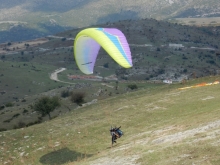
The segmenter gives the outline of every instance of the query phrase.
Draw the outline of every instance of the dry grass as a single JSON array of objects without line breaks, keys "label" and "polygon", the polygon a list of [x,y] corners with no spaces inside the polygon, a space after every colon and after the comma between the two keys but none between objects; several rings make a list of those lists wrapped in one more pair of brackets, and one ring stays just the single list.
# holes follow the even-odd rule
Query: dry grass
[{"label": "dry grass", "polygon": [[[41,44],[45,43],[49,41],[47,38],[41,38],[33,40],[22,42],[14,42],[10,44],[12,45],[8,45],[8,43],[0,44],[0,54],[7,54],[11,52],[21,51],[26,49],[26,48],[25,44],[29,44],[29,47],[35,47],[40,45]],[[11,51],[9,51],[5,50],[8,49]],[[6,49],[4,49],[5,47]],[[14,47],[14,51],[13,49]]]},{"label": "dry grass", "polygon": [[219,26],[220,24],[220,17],[209,17],[207,18],[176,18],[177,21],[182,24],[187,25],[202,26]]}]

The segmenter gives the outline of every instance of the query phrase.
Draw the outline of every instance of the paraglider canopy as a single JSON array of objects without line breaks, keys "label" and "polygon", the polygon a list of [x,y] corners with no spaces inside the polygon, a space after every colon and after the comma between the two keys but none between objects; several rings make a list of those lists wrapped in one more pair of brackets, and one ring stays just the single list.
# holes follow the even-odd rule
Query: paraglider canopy
[{"label": "paraglider canopy", "polygon": [[125,68],[129,68],[132,67],[132,61],[130,49],[126,39],[124,35],[120,30],[113,28],[89,28],[79,32],[76,37],[74,43],[74,56],[77,64],[79,68],[83,73],[88,74],[92,74],[97,56],[100,48],[100,46],[120,65]]}]

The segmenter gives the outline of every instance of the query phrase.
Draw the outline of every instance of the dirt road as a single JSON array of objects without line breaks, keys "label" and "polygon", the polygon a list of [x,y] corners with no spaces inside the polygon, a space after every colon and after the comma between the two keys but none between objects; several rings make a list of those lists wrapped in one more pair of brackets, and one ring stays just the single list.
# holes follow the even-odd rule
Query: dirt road
[{"label": "dirt road", "polygon": [[54,71],[54,72],[50,74],[50,79],[56,81],[68,84],[74,84],[76,83],[72,83],[61,81],[59,80],[57,74],[67,69],[65,68],[60,68]]}]

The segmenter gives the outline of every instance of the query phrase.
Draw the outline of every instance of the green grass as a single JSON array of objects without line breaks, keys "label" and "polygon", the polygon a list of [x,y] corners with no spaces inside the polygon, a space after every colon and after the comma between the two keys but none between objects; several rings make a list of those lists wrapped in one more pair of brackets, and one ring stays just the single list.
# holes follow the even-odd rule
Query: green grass
[{"label": "green grass", "polygon": [[37,63],[21,62],[4,61],[0,61],[1,65],[1,69],[0,73],[1,77],[1,81],[0,85],[1,91],[5,91],[6,92],[0,102],[1,104],[16,100],[16,99],[11,98],[14,97],[20,99],[25,97],[29,95],[33,95],[47,91],[58,87],[63,84],[57,82],[51,81],[49,78],[49,74],[56,69],[58,69],[54,66],[48,65],[41,65]]},{"label": "green grass", "polygon": [[[97,104],[77,109],[73,109],[69,114],[59,117],[54,120],[23,129],[1,132],[0,135],[2,146],[0,150],[0,162],[9,162],[12,164],[54,164],[58,163],[75,164],[95,164],[108,162],[109,158],[123,165],[132,158],[137,159],[134,161],[130,160],[130,162],[139,162],[143,164],[158,164],[162,165],[175,164],[205,164],[210,163],[215,165],[219,164],[220,159],[219,155],[220,151],[219,146],[219,134],[218,125],[220,116],[219,109],[219,96],[220,85],[216,85],[178,91],[179,84],[175,85],[165,85],[152,88],[144,88],[138,91],[121,95],[103,100],[99,100]],[[111,125],[121,125],[125,135],[117,141],[118,143],[112,148],[110,148],[110,140],[109,129]],[[185,86],[202,82],[211,82],[215,79],[220,79],[220,77],[210,77],[202,80],[198,79],[185,85]],[[217,123],[208,128],[203,131],[200,130],[211,123]],[[206,99],[209,95],[213,99]],[[23,157],[19,155],[23,153]]]}]

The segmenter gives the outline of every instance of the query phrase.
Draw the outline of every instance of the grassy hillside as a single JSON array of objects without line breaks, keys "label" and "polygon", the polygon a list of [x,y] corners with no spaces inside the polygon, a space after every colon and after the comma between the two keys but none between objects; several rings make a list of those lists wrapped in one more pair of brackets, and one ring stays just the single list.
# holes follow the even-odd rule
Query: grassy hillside
[{"label": "grassy hillside", "polygon": [[43,65],[44,66],[34,63],[16,62],[0,61],[1,69],[1,81],[0,85],[1,91],[5,91],[6,93],[2,96],[4,96],[1,100],[1,102],[6,102],[12,99],[8,99],[13,97],[13,100],[15,100],[23,98],[29,95],[33,95],[33,94],[45,92],[51,89],[53,89],[59,87],[60,83],[57,83],[52,81],[48,78],[49,76],[48,74],[53,70],[57,69],[57,68],[49,66]]},{"label": "grassy hillside", "polygon": [[[187,82],[186,84],[167,85],[149,88],[115,97],[110,98],[89,106],[72,110],[68,115],[61,116],[51,121],[26,128],[8,131],[0,133],[1,146],[0,151],[0,162],[3,164],[52,164],[110,164],[114,161],[114,164],[156,164],[160,165],[177,164],[209,164],[218,165],[220,162],[220,154],[219,143],[220,134],[219,129],[220,125],[219,104],[220,94],[219,96],[220,85],[209,86],[184,90],[178,90],[179,87],[197,84],[203,82],[212,82],[220,79],[220,77],[207,77]],[[111,125],[123,126],[124,136],[117,140],[117,144],[112,148],[110,146],[110,138],[109,129]]]},{"label": "grassy hillside", "polygon": [[[31,108],[35,101],[44,95],[51,96],[55,95],[60,97],[62,92],[66,90],[75,92],[80,90],[87,93],[85,102],[89,102],[95,99],[100,100],[128,92],[128,84],[136,84],[138,88],[151,85],[155,82],[161,83],[165,79],[170,79],[174,82],[179,82],[191,79],[213,75],[218,75],[220,72],[219,68],[220,64],[218,53],[220,31],[219,27],[192,27],[169,23],[152,19],[143,19],[134,21],[130,20],[116,22],[98,25],[100,27],[115,27],[121,30],[125,35],[130,46],[134,66],[130,69],[123,69],[102,49],[100,50],[94,70],[94,75],[103,77],[114,76],[118,78],[118,81],[97,82],[84,80],[73,80],[69,79],[68,75],[82,75],[75,63],[73,55],[73,41],[75,36],[81,29],[70,30],[59,34],[58,35],[31,41],[19,42],[10,42],[0,45],[1,60],[0,71],[0,88],[1,86],[0,113],[1,129],[11,129],[31,124],[48,120],[47,116],[40,121],[41,117]],[[66,83],[57,82],[50,79],[50,74],[59,68],[66,68],[66,70],[58,74],[58,78]],[[67,107],[63,106],[51,114],[55,117],[68,111]],[[62,103],[76,107],[76,105],[71,103],[69,98],[62,98]],[[11,103],[13,106],[6,105]],[[118,84],[119,88],[115,89]]]}]

